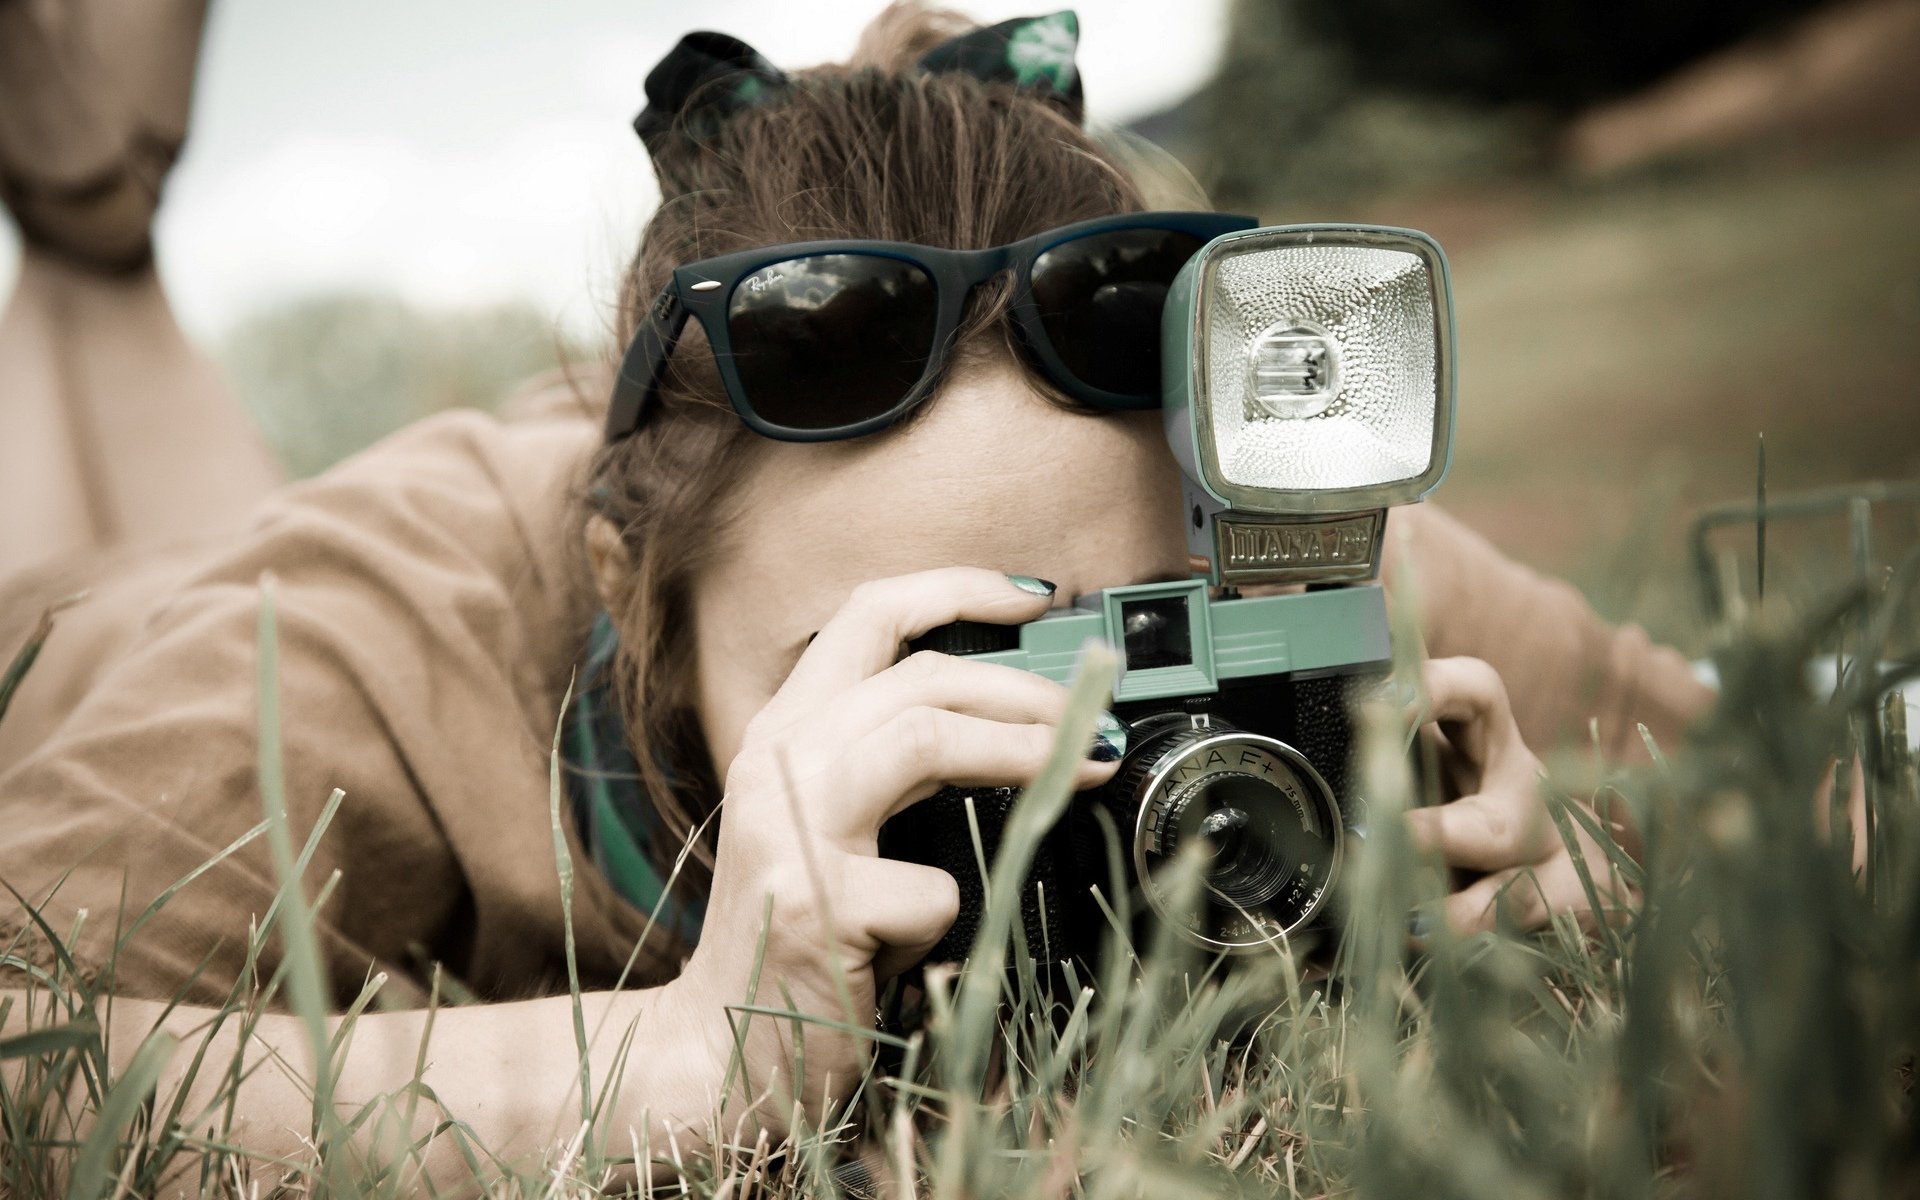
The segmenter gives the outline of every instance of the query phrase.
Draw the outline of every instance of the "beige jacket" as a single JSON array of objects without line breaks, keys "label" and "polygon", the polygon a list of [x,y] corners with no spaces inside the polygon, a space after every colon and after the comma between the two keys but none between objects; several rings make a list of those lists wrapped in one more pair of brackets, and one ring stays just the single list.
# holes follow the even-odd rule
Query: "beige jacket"
[{"label": "beige jacket", "polygon": [[[563,694],[593,612],[568,515],[570,494],[597,431],[579,417],[506,423],[467,411],[423,421],[320,477],[273,495],[242,539],[0,583],[0,655],[10,656],[48,599],[89,581],[91,598],[65,614],[0,727],[0,879],[30,899],[63,936],[79,922],[76,955],[87,968],[104,966],[120,926],[263,819],[256,774],[256,632],[263,572],[276,578],[286,792],[296,840],[305,840],[333,788],[346,798],[317,846],[304,883],[310,897],[338,873],[320,918],[335,993],[351,997],[376,965],[393,973],[392,994],[409,998],[437,962],[483,997],[523,996],[565,986],[561,907],[549,812],[548,755]],[[1671,733],[1707,701],[1678,655],[1597,620],[1572,587],[1526,571],[1436,509],[1397,510],[1389,528],[1390,551],[1416,574],[1429,653],[1481,655],[1501,669],[1531,744],[1584,734],[1590,714],[1615,752],[1630,747],[1634,719]],[[118,954],[117,990],[218,1002],[244,968],[250,924],[263,916],[276,890],[266,842],[258,837],[177,892]],[[577,873],[573,918],[583,979],[609,984],[627,962],[645,922],[590,867]],[[639,955],[636,981],[665,979],[678,967],[671,952]],[[13,898],[0,895],[0,947],[26,922]]]}]

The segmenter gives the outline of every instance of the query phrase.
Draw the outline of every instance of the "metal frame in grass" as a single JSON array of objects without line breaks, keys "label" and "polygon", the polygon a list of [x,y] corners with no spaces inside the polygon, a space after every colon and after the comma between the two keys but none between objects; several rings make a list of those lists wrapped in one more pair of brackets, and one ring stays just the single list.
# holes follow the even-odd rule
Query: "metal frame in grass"
[{"label": "metal frame in grass", "polygon": [[[614,387],[606,427],[607,441],[616,441],[638,430],[647,418],[670,357],[690,315],[701,322],[733,408],[746,425],[760,435],[782,441],[813,442],[846,439],[878,431],[900,420],[931,392],[945,365],[952,341],[972,290],[1006,270],[1013,273],[1011,320],[1022,349],[1042,373],[1072,399],[1104,409],[1151,409],[1161,406],[1158,385],[1149,397],[1096,389],[1074,377],[1051,346],[1032,295],[1031,272],[1038,257],[1063,244],[1104,233],[1136,229],[1165,230],[1199,237],[1203,244],[1220,235],[1257,227],[1257,218],[1210,212],[1142,212],[1101,217],[1050,230],[1008,245],[978,250],[957,250],[893,241],[863,240],[809,241],[746,250],[680,265],[656,300],[624,357]],[[913,263],[934,281],[938,306],[934,334],[924,370],[908,391],[886,411],[854,423],[823,428],[799,428],[768,421],[756,411],[737,370],[728,319],[729,303],[742,279],[781,261],[838,254],[868,255]]]},{"label": "metal frame in grass", "polygon": [[[1849,631],[1856,639],[1856,657],[1875,645],[1869,634],[1876,596],[1873,515],[1876,507],[1907,506],[1920,521],[1920,480],[1876,481],[1814,489],[1771,498],[1766,495],[1765,456],[1762,442],[1756,500],[1715,505],[1696,514],[1690,532],[1690,551],[1700,597],[1710,619],[1717,623],[1729,621],[1739,597],[1721,575],[1723,559],[1715,555],[1714,534],[1723,529],[1750,526],[1755,539],[1756,603],[1765,599],[1768,521],[1809,520],[1845,514],[1848,522],[1848,546],[1857,598],[1853,615],[1841,630],[1842,644],[1835,648],[1836,670],[1850,661],[1843,641]],[[1886,690],[1877,695],[1877,708],[1869,715],[1873,736],[1861,739],[1864,815],[1868,845],[1865,882],[1871,895],[1884,900],[1886,846],[1880,832],[1890,788],[1909,776],[1915,765],[1907,724],[1902,675],[1911,678],[1911,662],[1903,672],[1881,678]],[[1885,586],[1898,591],[1920,577],[1920,550],[1889,571]],[[1853,669],[1870,679],[1874,663],[1855,663]]]}]

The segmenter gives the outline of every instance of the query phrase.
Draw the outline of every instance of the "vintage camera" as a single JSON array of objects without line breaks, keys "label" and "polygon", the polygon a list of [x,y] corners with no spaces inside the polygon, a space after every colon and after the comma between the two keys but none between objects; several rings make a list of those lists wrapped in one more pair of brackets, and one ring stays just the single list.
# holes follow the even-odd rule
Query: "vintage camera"
[{"label": "vintage camera", "polygon": [[[1182,271],[1169,292],[1162,329],[1166,431],[1184,474],[1190,552],[1210,566],[1191,580],[1109,588],[1020,627],[962,623],[935,630],[915,644],[1067,679],[1087,638],[1111,643],[1123,662],[1111,706],[1129,731],[1128,751],[1111,783],[1077,796],[1041,846],[1021,898],[1027,947],[1044,960],[1093,957],[1108,926],[1090,891],[1111,888],[1101,810],[1118,834],[1136,905],[1209,951],[1240,952],[1318,940],[1347,849],[1366,826],[1351,764],[1354,702],[1383,683],[1391,660],[1386,606],[1377,576],[1387,506],[1419,500],[1437,485],[1450,463],[1454,378],[1451,301],[1446,261],[1436,242],[1417,231],[1365,226],[1301,225],[1232,233],[1213,240]],[[881,853],[946,869],[961,883],[961,916],[928,961],[965,959],[984,911],[974,827],[990,864],[1016,793],[1010,789],[948,789],[898,814],[881,829]],[[1160,878],[1178,853],[1197,844],[1205,882],[1200,905],[1178,903]],[[1254,585],[1304,585],[1276,594],[1242,595]]]}]

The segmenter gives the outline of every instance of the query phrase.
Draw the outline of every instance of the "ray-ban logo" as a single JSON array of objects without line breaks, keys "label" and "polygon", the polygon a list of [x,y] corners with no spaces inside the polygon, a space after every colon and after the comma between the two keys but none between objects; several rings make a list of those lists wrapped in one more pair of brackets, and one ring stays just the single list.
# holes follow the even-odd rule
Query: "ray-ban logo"
[{"label": "ray-ban logo", "polygon": [[757,294],[766,290],[785,279],[784,273],[776,270],[764,272],[750,277],[744,282],[749,291]]}]

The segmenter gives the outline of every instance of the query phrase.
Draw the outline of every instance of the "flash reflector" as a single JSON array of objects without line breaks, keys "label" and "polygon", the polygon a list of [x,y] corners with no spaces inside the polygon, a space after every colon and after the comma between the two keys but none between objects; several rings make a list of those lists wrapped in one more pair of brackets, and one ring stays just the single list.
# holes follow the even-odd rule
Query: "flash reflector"
[{"label": "flash reflector", "polygon": [[[1410,252],[1361,246],[1276,246],[1223,253],[1203,285],[1207,309],[1203,353],[1211,368],[1209,404],[1222,477],[1241,486],[1271,490],[1372,487],[1422,475],[1430,462],[1435,401],[1433,294],[1423,261]],[[1247,381],[1247,395],[1234,385]]]},{"label": "flash reflector", "polygon": [[1163,361],[1168,369],[1169,435],[1191,477],[1232,511],[1275,514],[1350,512],[1412,501],[1429,492],[1444,474],[1451,447],[1452,381],[1450,298],[1445,260],[1436,243],[1417,231],[1356,226],[1289,226],[1218,237],[1189,263],[1170,300]]}]

